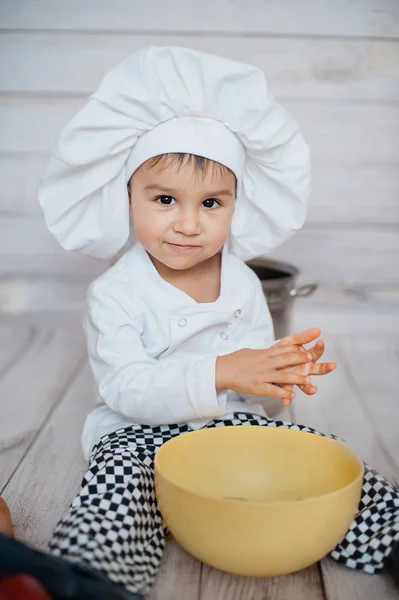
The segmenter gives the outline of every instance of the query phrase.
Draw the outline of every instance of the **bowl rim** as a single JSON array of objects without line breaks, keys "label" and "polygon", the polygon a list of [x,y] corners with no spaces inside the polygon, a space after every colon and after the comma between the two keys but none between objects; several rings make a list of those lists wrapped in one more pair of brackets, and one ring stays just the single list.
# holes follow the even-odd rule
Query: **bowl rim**
[{"label": "bowl rim", "polygon": [[[289,499],[258,501],[252,500],[243,501],[239,499],[221,497],[210,494],[195,491],[175,481],[164,473],[159,464],[159,455],[161,451],[166,445],[176,441],[181,435],[196,434],[207,431],[221,430],[225,428],[207,428],[203,428],[185,433],[172,438],[160,446],[156,451],[154,459],[154,469],[155,489],[157,495],[156,484],[156,475],[159,474],[170,484],[186,493],[197,496],[201,498],[218,502],[233,504],[243,507],[256,506],[272,506],[301,503],[309,502],[312,503],[318,501],[323,498],[332,497],[341,494],[346,490],[352,487],[356,487],[360,479],[363,480],[365,467],[363,462],[347,442],[326,437],[325,436],[295,429],[270,427],[275,432],[278,428],[282,431],[299,433],[318,437],[330,443],[338,444],[345,447],[356,461],[359,468],[359,473],[353,480],[344,486],[332,491],[299,499]],[[250,427],[266,429],[263,425],[252,425]]]}]

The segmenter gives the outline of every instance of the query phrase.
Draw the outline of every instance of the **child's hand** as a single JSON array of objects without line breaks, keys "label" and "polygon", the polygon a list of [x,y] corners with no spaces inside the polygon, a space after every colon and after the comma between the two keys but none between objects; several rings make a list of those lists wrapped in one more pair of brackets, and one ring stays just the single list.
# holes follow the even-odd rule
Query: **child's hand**
[{"label": "child's hand", "polygon": [[[310,377],[300,372],[293,371],[289,368],[304,365],[312,360],[312,354],[298,345],[281,344],[264,350],[243,349],[230,354],[217,357],[216,364],[216,390],[227,389],[235,390],[239,393],[252,394],[263,396],[272,396],[292,400],[295,396],[292,387],[294,385],[305,386],[310,384]],[[287,383],[291,389],[279,387]]]},{"label": "child's hand", "polygon": [[[295,372],[299,372],[305,375],[325,375],[335,370],[337,366],[335,362],[323,363],[316,363],[320,359],[324,352],[324,343],[322,340],[318,340],[318,342],[311,348],[307,350],[312,356],[312,361],[301,366],[292,367],[291,370]],[[284,338],[274,345],[277,346],[282,346],[282,347],[294,344],[305,344],[313,341],[320,335],[320,331],[317,327],[297,334],[290,335]],[[299,386],[300,388],[305,394],[312,395],[317,392],[317,388],[311,384],[308,384],[304,386]],[[282,386],[288,391],[292,391],[293,387],[286,384]],[[284,405],[289,405],[290,402],[283,402]]]}]

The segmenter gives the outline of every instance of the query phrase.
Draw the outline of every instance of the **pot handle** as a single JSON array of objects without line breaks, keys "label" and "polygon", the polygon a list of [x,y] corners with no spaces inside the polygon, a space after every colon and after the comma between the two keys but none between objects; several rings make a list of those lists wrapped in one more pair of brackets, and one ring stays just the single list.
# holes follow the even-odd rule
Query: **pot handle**
[{"label": "pot handle", "polygon": [[308,284],[292,290],[290,292],[291,297],[295,298],[296,297],[305,297],[309,296],[315,292],[318,288],[318,284]]}]

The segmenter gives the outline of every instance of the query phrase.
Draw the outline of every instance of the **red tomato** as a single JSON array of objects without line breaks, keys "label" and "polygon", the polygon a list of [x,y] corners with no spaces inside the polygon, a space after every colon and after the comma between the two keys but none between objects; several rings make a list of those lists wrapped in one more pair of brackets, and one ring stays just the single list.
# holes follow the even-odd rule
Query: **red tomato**
[{"label": "red tomato", "polygon": [[51,600],[51,598],[48,594],[43,586],[33,577],[26,575],[13,575],[0,580],[0,600]]}]

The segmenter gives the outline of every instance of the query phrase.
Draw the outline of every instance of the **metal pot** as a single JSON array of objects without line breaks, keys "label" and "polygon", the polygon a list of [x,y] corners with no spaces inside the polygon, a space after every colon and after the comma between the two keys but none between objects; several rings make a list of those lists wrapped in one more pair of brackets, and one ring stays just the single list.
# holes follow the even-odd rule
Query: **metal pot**
[{"label": "metal pot", "polygon": [[310,296],[317,288],[317,284],[309,284],[296,288],[296,279],[299,274],[299,269],[290,264],[273,260],[258,258],[247,262],[247,264],[257,275],[261,281],[264,293],[272,316],[275,332],[276,339],[280,339],[292,333],[290,327],[292,315],[292,305],[294,298]]}]

